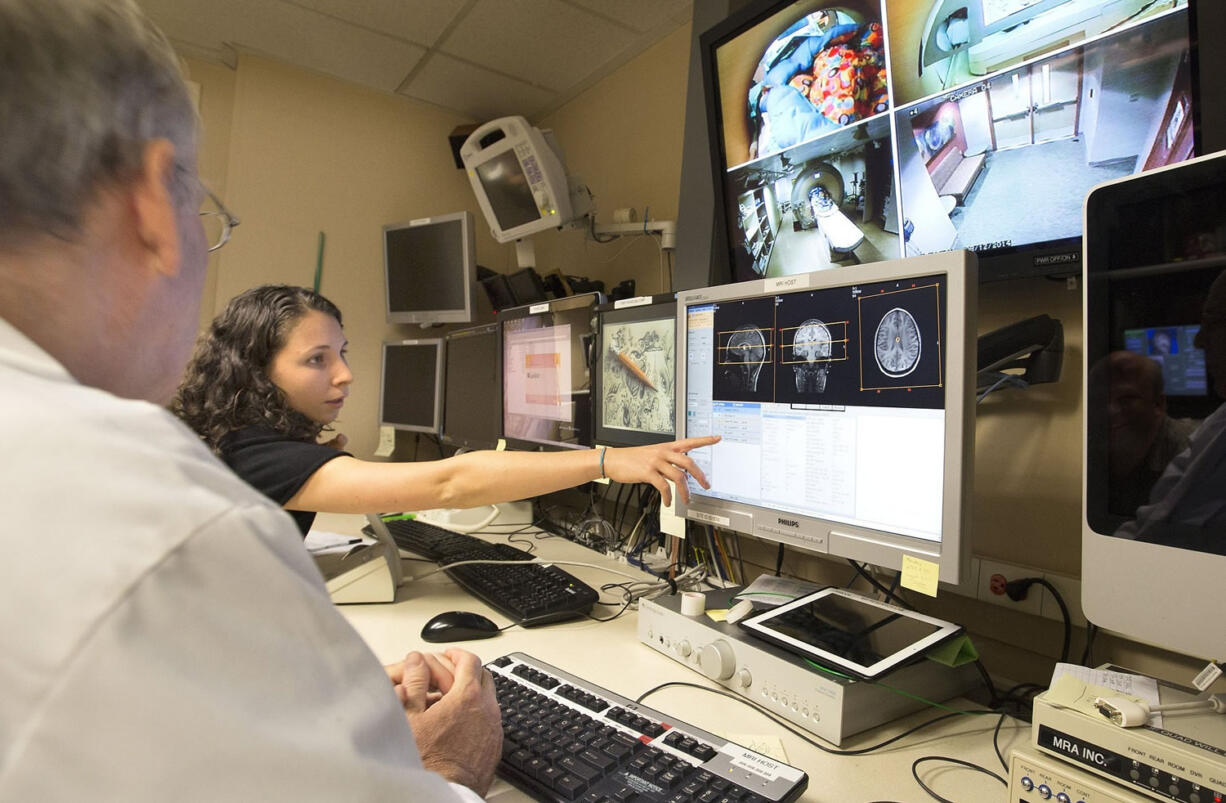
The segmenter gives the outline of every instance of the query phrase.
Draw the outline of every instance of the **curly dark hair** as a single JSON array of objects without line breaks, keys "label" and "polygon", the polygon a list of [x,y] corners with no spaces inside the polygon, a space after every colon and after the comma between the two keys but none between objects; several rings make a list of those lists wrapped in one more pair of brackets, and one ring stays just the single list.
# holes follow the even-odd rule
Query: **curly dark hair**
[{"label": "curly dark hair", "polygon": [[325,297],[306,288],[283,285],[264,285],[246,291],[232,299],[198,342],[184,379],[170,409],[194,430],[213,451],[219,454],[223,439],[230,433],[244,427],[261,426],[293,439],[314,441],[325,427],[291,408],[284,393],[269,379],[268,370],[273,359],[285,344],[291,329],[310,310],[324,312],[342,323],[340,310]]}]

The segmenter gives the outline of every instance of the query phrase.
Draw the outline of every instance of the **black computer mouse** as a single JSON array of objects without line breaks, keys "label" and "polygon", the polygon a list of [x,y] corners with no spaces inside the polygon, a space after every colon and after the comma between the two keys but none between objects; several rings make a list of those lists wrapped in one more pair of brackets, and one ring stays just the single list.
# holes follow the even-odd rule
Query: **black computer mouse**
[{"label": "black computer mouse", "polygon": [[428,642],[436,643],[488,638],[497,635],[501,630],[495,622],[480,614],[464,611],[448,611],[435,616],[426,623],[421,632],[422,639]]}]

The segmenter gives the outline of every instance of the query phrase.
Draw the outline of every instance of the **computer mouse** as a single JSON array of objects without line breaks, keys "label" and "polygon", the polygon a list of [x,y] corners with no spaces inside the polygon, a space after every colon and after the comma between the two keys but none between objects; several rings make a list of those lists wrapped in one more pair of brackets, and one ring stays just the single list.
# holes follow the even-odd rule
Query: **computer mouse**
[{"label": "computer mouse", "polygon": [[435,616],[426,623],[421,632],[422,639],[430,643],[449,642],[488,638],[497,635],[501,629],[495,622],[480,614],[464,611],[448,611]]}]

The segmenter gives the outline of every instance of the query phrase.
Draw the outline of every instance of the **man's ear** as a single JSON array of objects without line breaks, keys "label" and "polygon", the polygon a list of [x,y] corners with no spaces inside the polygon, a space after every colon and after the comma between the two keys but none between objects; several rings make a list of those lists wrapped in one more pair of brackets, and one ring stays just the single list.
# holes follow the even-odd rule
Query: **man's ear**
[{"label": "man's ear", "polygon": [[166,138],[153,139],[145,145],[139,173],[131,185],[132,206],[139,237],[149,256],[148,264],[153,270],[169,275],[178,274],[180,258],[180,244],[177,215],[174,200],[168,188],[174,182],[175,154],[174,145]]}]

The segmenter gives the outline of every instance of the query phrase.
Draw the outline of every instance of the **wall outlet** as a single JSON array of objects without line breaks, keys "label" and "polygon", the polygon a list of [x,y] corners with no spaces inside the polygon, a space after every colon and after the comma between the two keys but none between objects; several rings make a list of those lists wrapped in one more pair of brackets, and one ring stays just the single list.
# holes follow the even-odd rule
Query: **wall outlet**
[{"label": "wall outlet", "polygon": [[1042,587],[1032,586],[1024,600],[1013,601],[1005,592],[1004,586],[1006,582],[1026,577],[1043,576],[1041,571],[981,558],[979,562],[978,591],[976,597],[980,600],[1034,615],[1042,615],[1042,596],[1039,592]]}]

